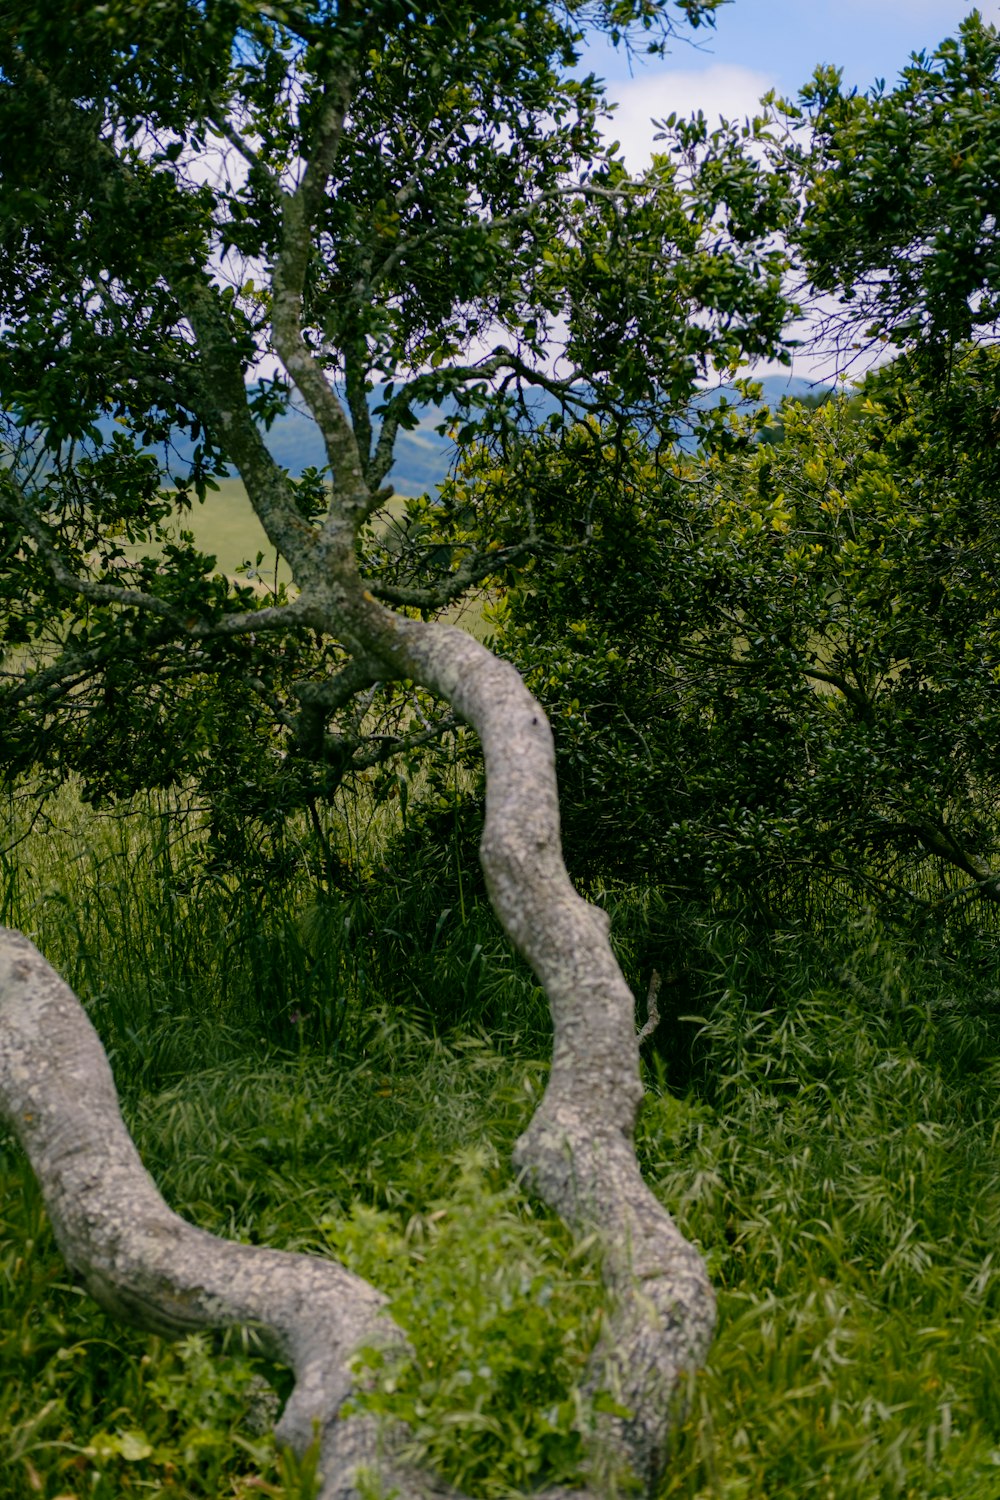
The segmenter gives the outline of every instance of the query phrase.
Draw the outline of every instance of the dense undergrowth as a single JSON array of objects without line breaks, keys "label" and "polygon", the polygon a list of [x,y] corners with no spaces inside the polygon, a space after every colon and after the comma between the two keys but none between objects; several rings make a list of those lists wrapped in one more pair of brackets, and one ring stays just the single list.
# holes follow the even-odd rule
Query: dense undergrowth
[{"label": "dense undergrowth", "polygon": [[[374,1370],[374,1404],[407,1418],[419,1453],[472,1493],[492,1497],[574,1477],[587,1412],[578,1387],[602,1311],[594,1246],[574,1243],[518,1186],[507,1163],[545,1079],[546,1009],[531,976],[511,957],[474,881],[439,844],[397,850],[353,892],[325,893],[307,879],[240,885],[204,874],[193,857],[191,825],[150,804],[131,822],[82,813],[67,795],[0,866],[0,917],[31,934],[84,998],[109,1050],[130,1125],[169,1203],[197,1223],[231,1238],[339,1256],[387,1291],[415,1349],[409,1364]],[[657,967],[665,1016],[650,1054],[638,1148],[648,1179],[706,1255],[720,1299],[720,1329],[707,1369],[696,1380],[663,1495],[694,1500],[995,1500],[1000,1494],[1000,1102],[1000,973],[980,939],[972,963],[960,944],[907,940],[857,912],[817,934],[669,904],[647,891],[596,892],[611,908],[623,964],[640,995]],[[8,1142],[0,1147],[0,1490],[8,1500],[314,1494],[311,1467],[274,1452],[263,1377],[284,1389],[245,1336],[168,1343],[118,1328],[69,1282],[24,1161]]]}]

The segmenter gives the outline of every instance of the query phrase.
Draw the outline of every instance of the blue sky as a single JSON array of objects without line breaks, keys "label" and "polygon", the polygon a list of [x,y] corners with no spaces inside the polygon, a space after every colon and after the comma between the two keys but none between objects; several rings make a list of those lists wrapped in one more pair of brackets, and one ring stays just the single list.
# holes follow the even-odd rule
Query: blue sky
[{"label": "blue sky", "polygon": [[[912,52],[931,48],[954,31],[973,7],[967,0],[734,0],[720,9],[714,31],[701,28],[695,33],[696,47],[678,41],[667,59],[649,62],[638,58],[630,77],[626,57],[606,46],[589,49],[586,63],[608,81],[608,96],[620,104],[611,133],[620,139],[633,168],[643,166],[651,148],[650,118],[702,108],[708,116],[741,117],[752,110],[761,93],[771,87],[793,96],[820,62],[842,67],[846,83],[865,90],[879,77],[894,81]],[[986,0],[978,7],[986,19],[1000,24],[1000,0]]]},{"label": "blue sky", "polygon": [[[719,10],[715,30],[698,29],[693,46],[677,41],[667,59],[636,59],[630,72],[628,58],[606,45],[589,47],[586,64],[607,81],[607,96],[619,106],[607,127],[608,137],[619,140],[631,170],[642,171],[655,147],[651,119],[703,110],[710,121],[722,114],[736,120],[753,113],[759,96],[771,88],[792,98],[821,62],[841,67],[846,85],[868,90],[880,77],[892,84],[915,51],[930,50],[954,32],[975,6],[967,0],[734,0]],[[793,373],[811,379],[829,380],[839,367],[835,357],[804,349],[793,359]],[[978,8],[986,20],[1000,25],[1000,0],[983,0]],[[763,363],[753,367],[756,375],[779,373],[780,366]],[[807,327],[794,330],[807,337]]]}]

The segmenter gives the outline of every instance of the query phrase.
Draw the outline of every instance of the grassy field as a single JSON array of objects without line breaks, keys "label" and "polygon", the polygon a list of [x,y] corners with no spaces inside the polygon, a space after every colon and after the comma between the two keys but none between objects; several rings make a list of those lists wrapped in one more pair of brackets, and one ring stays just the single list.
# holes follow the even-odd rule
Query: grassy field
[{"label": "grassy field", "polygon": [[[242,481],[235,479],[218,480],[219,490],[208,494],[203,504],[194,503],[191,509],[178,515],[178,526],[193,532],[199,549],[216,557],[218,571],[230,576],[237,575],[247,564],[257,569],[256,559],[259,553],[263,557],[259,569],[262,581],[274,586],[276,562],[274,552],[248,499]],[[289,577],[287,566],[282,561],[278,575],[279,580],[287,582]]]},{"label": "grassy field", "polygon": [[[248,499],[242,481],[235,479],[219,480],[219,491],[209,493],[203,504],[194,503],[192,510],[177,514],[176,528],[191,531],[200,550],[216,558],[216,570],[229,577],[250,578],[264,592],[272,592],[282,584],[286,585],[292,580],[287,563],[276,556]],[[480,638],[489,633],[483,620],[481,602],[473,599],[458,604],[448,611],[446,618]],[[386,516],[394,517],[403,514],[406,496],[393,495],[385,507]]]},{"label": "grassy field", "polygon": [[[192,532],[199,550],[216,557],[217,571],[229,576],[244,575],[249,564],[265,586],[273,587],[277,571],[278,580],[287,582],[290,576],[284,560],[276,560],[274,551],[249,501],[242,481],[236,478],[217,479],[218,490],[208,492],[204,503],[194,501],[190,509],[177,512],[174,527]],[[385,508],[388,514],[402,514],[406,497],[393,495]]]},{"label": "grassy field", "polygon": [[[82,810],[66,793],[35,832],[0,864],[1,918],[30,932],[83,996],[109,1050],[131,1127],[168,1200],[194,1222],[231,1237],[339,1256],[386,1290],[416,1349],[412,1361],[380,1373],[373,1402],[408,1419],[419,1454],[473,1494],[496,1499],[575,1476],[585,1354],[601,1323],[597,1267],[512,1179],[508,1154],[545,1081],[545,1005],[531,977],[509,952],[469,872],[461,891],[449,849],[385,844],[385,864],[353,893],[323,893],[305,876],[265,892],[198,876],[198,827],[150,798],[127,820]],[[674,1040],[650,1056],[638,1149],[649,1182],[705,1253],[719,1296],[720,1332],[679,1432],[662,1500],[996,1500],[1000,1493],[1000,1158],[998,972],[894,938],[866,918],[846,922],[838,946],[820,946],[801,931],[760,933],[731,912],[676,911],[652,892],[601,892],[630,982],[641,993],[651,963],[684,971],[663,1032]],[[9,1143],[0,1146],[0,1485],[4,1500],[313,1495],[309,1470],[274,1451],[259,1379],[286,1387],[246,1341],[191,1337],[174,1346],[118,1328],[69,1282],[23,1159]]]},{"label": "grassy field", "polygon": [[[216,570],[226,576],[256,579],[262,588],[273,590],[278,584],[290,582],[290,571],[283,559],[278,559],[247,497],[242,480],[231,478],[218,480],[218,490],[208,492],[204,503],[194,501],[190,510],[177,511],[173,527],[175,532],[182,530],[192,532],[199,550],[216,558]],[[148,549],[129,547],[128,552],[133,555]]]}]

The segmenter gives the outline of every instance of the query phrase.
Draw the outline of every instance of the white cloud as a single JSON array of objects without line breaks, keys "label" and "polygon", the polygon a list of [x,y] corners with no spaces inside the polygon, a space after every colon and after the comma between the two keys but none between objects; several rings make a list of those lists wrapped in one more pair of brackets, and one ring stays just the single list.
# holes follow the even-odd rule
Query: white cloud
[{"label": "white cloud", "polygon": [[655,75],[610,84],[609,93],[619,106],[604,127],[605,138],[619,140],[627,164],[634,171],[645,169],[652,153],[664,148],[654,140],[653,119],[661,120],[674,113],[684,117],[701,109],[712,126],[720,116],[739,120],[756,113],[760,96],[777,83],[775,77],[732,64],[713,64],[703,69],[693,70],[664,69]]},{"label": "white cloud", "polygon": [[[837,11],[855,11],[867,15],[870,19],[882,16],[900,16],[908,20],[927,16],[942,27],[942,36],[949,27],[953,27],[974,8],[972,0],[837,0]],[[981,1],[979,8],[986,21],[994,19],[990,13],[998,7]]]}]

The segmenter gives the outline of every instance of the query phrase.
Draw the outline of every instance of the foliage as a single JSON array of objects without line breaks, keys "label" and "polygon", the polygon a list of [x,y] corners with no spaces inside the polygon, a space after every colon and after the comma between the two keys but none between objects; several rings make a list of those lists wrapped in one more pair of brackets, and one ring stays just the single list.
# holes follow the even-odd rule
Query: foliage
[{"label": "foliage", "polygon": [[514,1187],[492,1187],[479,1152],[456,1162],[456,1177],[440,1200],[432,1199],[402,1227],[400,1213],[353,1207],[350,1220],[325,1224],[331,1249],[352,1267],[393,1294],[393,1310],[404,1327],[421,1330],[421,1347],[414,1358],[388,1364],[379,1350],[361,1357],[375,1375],[365,1405],[408,1422],[413,1456],[428,1461],[464,1489],[488,1495],[578,1479],[584,1453],[580,1431],[590,1419],[582,1389],[586,1356],[600,1328],[588,1251],[559,1241],[549,1228],[549,1244],[541,1240]]},{"label": "foliage", "polygon": [[888,910],[943,919],[961,897],[994,897],[996,807],[992,776],[997,658],[995,448],[982,419],[997,401],[997,359],[987,349],[956,360],[950,386],[924,391],[901,365],[870,379],[857,396],[813,408],[785,403],[778,444],[754,442],[762,418],[729,414],[718,444],[701,458],[652,454],[638,439],[617,463],[599,431],[582,428],[565,441],[542,440],[517,478],[562,550],[511,582],[495,609],[498,643],[521,667],[556,721],[567,842],[575,868],[590,878],[615,872],[706,899],[718,885],[769,910],[805,913],[804,896],[817,893],[816,875]]},{"label": "foliage", "polygon": [[648,1107],[644,1129],[646,1167],[670,1206],[705,1247],[721,1290],[721,1331],[665,1493],[670,1495],[795,1494],[947,1497],[990,1494],[995,1486],[997,1411],[992,1392],[997,1296],[992,1247],[1000,1199],[982,1177],[995,1108],[995,999],[988,1020],[961,1002],[967,970],[895,950],[877,924],[859,924],[851,935],[856,947],[831,986],[831,952],[819,954],[821,978],[810,970],[799,934],[787,933],[772,1006],[762,1014],[745,1004],[741,959],[718,972],[718,999],[701,1024],[706,1088],[685,1105],[666,1096]]},{"label": "foliage", "polygon": [[[77,776],[96,805],[145,789],[196,785],[212,818],[211,866],[287,876],[283,824],[300,807],[314,820],[345,783],[406,749],[424,750],[452,726],[429,702],[357,660],[356,643],[318,630],[295,611],[296,589],[330,586],[332,539],[358,536],[364,587],[386,603],[434,614],[533,545],[528,514],[501,560],[488,547],[488,507],[472,528],[438,517],[432,546],[422,540],[420,506],[388,549],[379,522],[397,434],[449,399],[460,444],[488,434],[508,448],[534,419],[530,392],[541,389],[557,410],[645,411],[669,427],[706,370],[777,347],[785,307],[781,255],[768,240],[788,206],[763,175],[720,239],[712,193],[693,194],[665,159],[634,181],[598,135],[601,87],[577,67],[583,28],[601,27],[626,45],[661,46],[676,22],[709,23],[717,2],[450,5],[446,15],[389,1],[360,8],[169,2],[153,7],[123,1],[82,15],[75,4],[18,7],[0,29],[0,405],[6,425],[0,492],[0,766],[6,775],[41,774],[49,785]],[[238,469],[275,553],[286,555],[297,585],[266,592],[220,573],[176,518],[195,504],[209,504],[226,466]],[[292,478],[267,453],[267,429],[297,383],[326,443],[327,467]],[[196,442],[190,467],[171,454],[177,431]],[[294,368],[253,381],[258,362],[292,359]],[[551,376],[551,341],[564,342],[566,376]]]},{"label": "foliage", "polygon": [[664,137],[678,160],[696,162],[702,179],[740,180],[739,157],[751,181],[762,154],[796,206],[781,227],[800,278],[799,293],[811,309],[811,337],[836,355],[841,371],[884,345],[918,354],[941,375],[957,345],[992,338],[1000,311],[1000,248],[993,209],[998,173],[997,127],[1000,32],[975,9],[934,51],[914,54],[893,87],[878,79],[867,92],[844,88],[839,68],[820,66],[794,102],[766,94],[749,150],[745,125],[731,120],[710,133],[703,117],[665,122]]},{"label": "foliage", "polygon": [[790,114],[808,128],[808,143],[791,151],[787,160],[805,194],[804,210],[795,237],[808,273],[817,290],[837,295],[845,322],[866,337],[921,348],[944,367],[955,344],[992,334],[1000,311],[1000,246],[992,207],[1000,165],[997,136],[1000,34],[975,10],[962,23],[957,34],[932,52],[915,55],[892,90],[881,83],[866,95],[844,91],[836,69],[820,69],[801,95],[801,110]]},{"label": "foliage", "polygon": [[642,879],[704,903],[719,890],[762,911],[818,920],[843,892],[911,921],[956,922],[965,898],[996,899],[996,814],[992,768],[996,661],[996,363],[993,350],[961,342],[991,330],[996,273],[993,219],[997,34],[973,14],[955,40],[912,62],[895,90],[845,95],[833,70],[820,70],[796,107],[766,98],[758,121],[709,130],[703,117],[663,123],[663,137],[691,195],[718,190],[733,215],[761,192],[755,164],[764,155],[775,226],[813,291],[841,298],[826,331],[904,345],[906,356],[836,403],[786,403],[775,421],[741,417],[723,402],[701,421],[702,456],[597,422],[540,434],[512,477],[485,461],[469,470],[463,495],[494,497],[494,536],[514,526],[514,483],[529,492],[543,546],[519,576],[501,570],[493,606],[497,644],[520,666],[555,717],[570,863],[586,879]]}]

